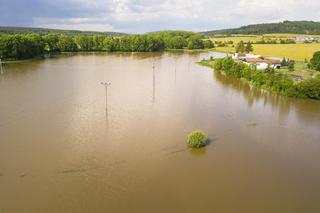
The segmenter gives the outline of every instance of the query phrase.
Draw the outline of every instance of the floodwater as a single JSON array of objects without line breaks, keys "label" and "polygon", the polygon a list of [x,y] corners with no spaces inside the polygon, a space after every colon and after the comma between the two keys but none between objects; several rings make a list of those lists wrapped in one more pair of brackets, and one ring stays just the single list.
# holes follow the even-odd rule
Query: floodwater
[{"label": "floodwater", "polygon": [[[167,53],[159,54],[143,53],[137,54],[80,54],[6,65],[0,79],[0,212],[4,213],[125,212],[186,212],[283,213],[320,212],[320,101],[293,99],[262,92],[234,79],[227,78],[195,63],[201,59],[213,55],[219,57],[217,53]],[[199,150],[189,150],[185,142],[188,132],[198,129],[204,131],[210,139],[209,146]],[[110,82],[106,110],[106,91],[101,82]]]}]

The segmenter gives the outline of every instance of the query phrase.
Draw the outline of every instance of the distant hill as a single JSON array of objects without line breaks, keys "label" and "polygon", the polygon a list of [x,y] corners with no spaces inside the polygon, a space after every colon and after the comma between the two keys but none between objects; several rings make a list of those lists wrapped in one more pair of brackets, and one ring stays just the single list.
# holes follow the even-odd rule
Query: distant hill
[{"label": "distant hill", "polygon": [[47,34],[56,34],[75,35],[103,35],[120,36],[124,36],[128,34],[116,32],[102,32],[90,31],[70,30],[51,29],[43,28],[39,28],[19,27],[14,27],[0,26],[0,34],[22,34],[37,33],[42,35]]},{"label": "distant hill", "polygon": [[271,23],[257,24],[245,26],[243,26],[239,28],[228,29],[218,30],[203,32],[199,33],[208,36],[218,35],[239,34],[258,34],[281,33],[304,34],[320,34],[320,22],[308,21],[283,21],[285,22],[275,23]]}]

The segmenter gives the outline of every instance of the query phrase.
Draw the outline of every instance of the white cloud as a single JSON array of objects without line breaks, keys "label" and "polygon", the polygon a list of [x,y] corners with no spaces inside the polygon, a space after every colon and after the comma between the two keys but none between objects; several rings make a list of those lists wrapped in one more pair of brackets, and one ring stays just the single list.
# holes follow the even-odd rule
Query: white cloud
[{"label": "white cloud", "polygon": [[34,22],[35,26],[39,27],[55,29],[66,29],[73,30],[94,31],[115,31],[115,29],[112,25],[105,23],[101,23],[101,19],[93,18],[70,18],[66,19],[52,18],[46,18],[36,17],[35,19],[34,17]]},{"label": "white cloud", "polygon": [[207,30],[212,29],[234,27],[246,24],[287,20],[319,20],[320,14],[319,10],[320,6],[320,1],[316,0],[306,0],[302,1],[298,0],[208,0],[89,0],[55,0],[57,1],[49,1],[56,6],[61,5],[62,9],[66,3],[74,7],[67,9],[77,11],[77,13],[62,18],[56,17],[38,17],[33,19],[35,26],[60,28],[67,29],[96,30],[102,31],[111,30],[130,32],[145,32],[157,30],[168,29]]}]

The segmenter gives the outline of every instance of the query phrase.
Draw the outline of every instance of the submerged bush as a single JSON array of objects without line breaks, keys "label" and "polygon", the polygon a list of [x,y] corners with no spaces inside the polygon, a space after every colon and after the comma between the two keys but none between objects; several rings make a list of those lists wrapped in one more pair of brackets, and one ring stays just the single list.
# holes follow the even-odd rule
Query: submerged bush
[{"label": "submerged bush", "polygon": [[188,136],[188,146],[192,148],[200,148],[205,146],[206,145],[207,137],[202,131],[199,130],[191,132]]}]

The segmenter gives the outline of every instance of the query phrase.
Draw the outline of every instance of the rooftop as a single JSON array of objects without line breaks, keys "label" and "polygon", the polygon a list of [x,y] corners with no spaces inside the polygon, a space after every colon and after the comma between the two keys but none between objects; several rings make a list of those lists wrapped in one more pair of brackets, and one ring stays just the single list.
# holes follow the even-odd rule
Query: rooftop
[{"label": "rooftop", "polygon": [[245,61],[248,63],[261,63],[265,62],[263,63],[274,64],[281,64],[281,61],[279,60],[261,59],[262,58],[247,58]]}]

